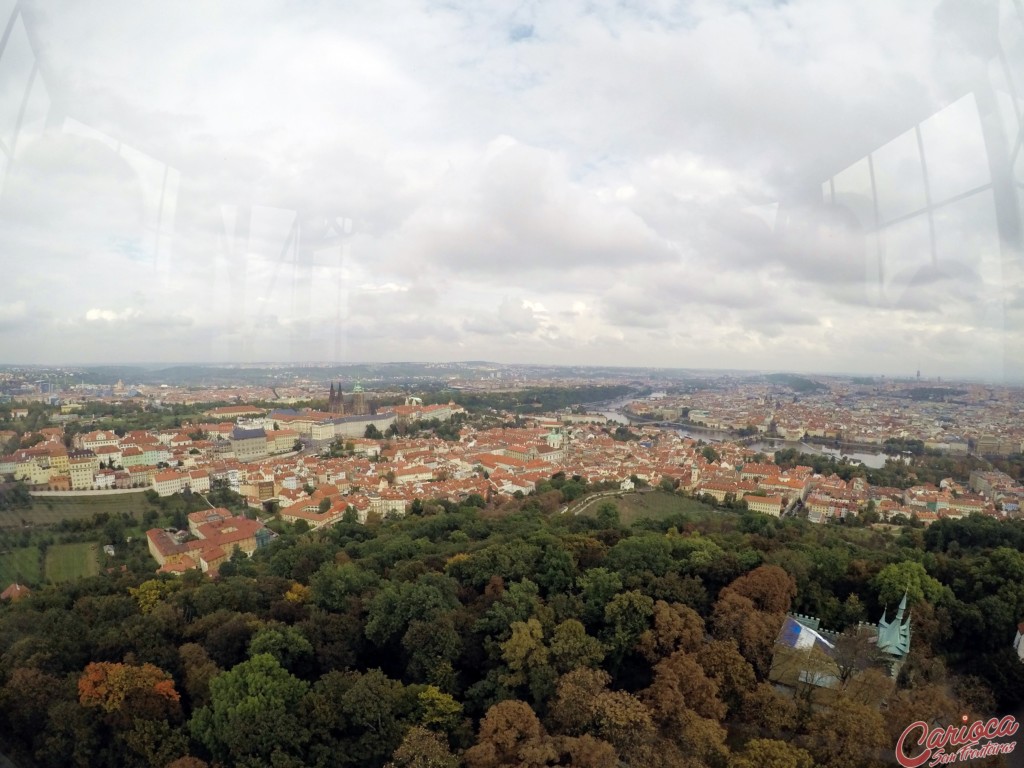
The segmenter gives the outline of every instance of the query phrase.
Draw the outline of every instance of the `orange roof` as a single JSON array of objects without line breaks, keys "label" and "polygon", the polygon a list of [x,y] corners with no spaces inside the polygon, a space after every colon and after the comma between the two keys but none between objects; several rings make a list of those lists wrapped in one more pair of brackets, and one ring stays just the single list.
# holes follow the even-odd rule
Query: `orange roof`
[{"label": "orange roof", "polygon": [[17,583],[13,583],[0,594],[0,600],[8,600],[14,602],[30,595],[32,591],[27,587]]}]

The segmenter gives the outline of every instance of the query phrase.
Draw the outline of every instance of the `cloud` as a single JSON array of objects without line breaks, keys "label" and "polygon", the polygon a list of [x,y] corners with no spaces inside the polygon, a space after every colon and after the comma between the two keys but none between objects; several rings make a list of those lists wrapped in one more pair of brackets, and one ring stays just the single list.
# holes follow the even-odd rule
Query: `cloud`
[{"label": "cloud", "polygon": [[6,304],[0,304],[0,331],[4,332],[18,329],[25,325],[29,322],[30,318],[26,303],[23,301],[19,301]]},{"label": "cloud", "polygon": [[[1021,345],[1021,283],[1004,242],[1013,201],[998,210],[986,185],[990,167],[972,90],[980,76],[997,99],[988,127],[1007,117],[1006,136],[1017,134],[1008,90],[991,73],[995,40],[1012,38],[1009,22],[952,0],[728,2],[480,5],[389,0],[361,6],[230,0],[202,9],[102,1],[90,5],[22,3],[31,32],[4,50],[5,72],[40,70],[28,115],[43,115],[20,138],[0,196],[0,251],[6,255],[0,318],[8,358],[23,361],[138,359],[467,359],[612,364],[903,370],[908,359],[884,344],[902,345],[952,372],[999,370],[997,359]],[[933,197],[945,201],[929,219],[911,215],[924,190],[914,175],[920,123]],[[886,228],[875,232],[873,182]],[[1024,65],[1019,50],[1003,51],[1014,71]]]},{"label": "cloud", "polygon": [[128,321],[139,316],[139,311],[131,308],[127,308],[119,312],[107,309],[91,308],[85,314],[86,321],[91,322],[101,321],[107,323]]}]

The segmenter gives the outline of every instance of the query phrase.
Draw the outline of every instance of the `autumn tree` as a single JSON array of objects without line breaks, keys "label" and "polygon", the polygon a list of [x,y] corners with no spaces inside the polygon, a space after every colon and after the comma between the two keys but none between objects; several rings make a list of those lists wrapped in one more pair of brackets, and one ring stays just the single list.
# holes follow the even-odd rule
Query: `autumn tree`
[{"label": "autumn tree", "polygon": [[796,596],[796,582],[784,569],[774,565],[763,565],[736,579],[729,585],[728,589],[751,600],[757,610],[769,613],[783,614],[789,611],[793,600]]},{"label": "autumn tree", "polygon": [[742,721],[759,729],[763,732],[778,735],[793,728],[796,723],[798,713],[796,705],[791,698],[778,693],[770,683],[761,682],[743,696],[739,714]]},{"label": "autumn tree", "polygon": [[694,656],[680,651],[661,661],[655,666],[653,683],[640,695],[642,699],[650,708],[663,731],[677,730],[682,725],[679,719],[685,711],[691,711],[702,717],[717,721],[724,718],[726,709],[719,697],[719,686],[708,677]]},{"label": "autumn tree", "polygon": [[748,661],[740,654],[734,641],[716,640],[701,646],[694,656],[707,676],[717,684],[721,698],[728,708],[730,713],[734,714],[740,710],[744,697],[753,690],[756,684],[755,672]]},{"label": "autumn tree", "polygon": [[817,765],[823,768],[866,768],[879,764],[878,755],[892,743],[887,733],[885,720],[878,710],[840,697],[826,710],[821,710],[812,716],[807,727],[807,745]]},{"label": "autumn tree", "polygon": [[557,758],[557,753],[536,715],[526,702],[514,700],[506,700],[491,707],[481,722],[477,743],[465,752],[465,762],[469,768],[500,768],[504,766],[520,766],[524,768],[538,768]]},{"label": "autumn tree", "polygon": [[137,718],[174,720],[180,717],[180,696],[175,688],[173,678],[165,671],[151,664],[135,665],[106,662],[92,662],[86,666],[78,681],[79,701],[84,707],[95,707],[108,714],[122,720]]},{"label": "autumn tree", "polygon": [[722,592],[713,609],[712,624],[716,637],[725,640],[734,640],[741,654],[749,661],[760,679],[764,679],[770,670],[773,653],[773,647],[785,617],[783,613],[768,613],[757,609],[751,599],[727,587]]},{"label": "autumn tree", "polygon": [[385,768],[458,768],[459,760],[451,751],[445,739],[436,733],[420,726],[414,726],[406,734]]},{"label": "autumn tree", "polygon": [[732,754],[728,764],[730,768],[814,768],[814,759],[807,751],[784,741],[765,739],[755,739],[746,743],[741,751]]},{"label": "autumn tree", "polygon": [[652,664],[678,651],[695,652],[704,643],[705,629],[703,620],[698,613],[688,606],[680,603],[669,603],[663,600],[659,600],[654,603],[652,626],[641,634],[637,642],[637,650]]},{"label": "autumn tree", "polygon": [[624,759],[637,747],[653,738],[655,731],[651,712],[638,698],[624,691],[610,691],[607,687],[611,680],[607,672],[595,669],[578,668],[559,678],[550,713],[552,725],[558,732],[573,736],[593,735],[611,744]]}]

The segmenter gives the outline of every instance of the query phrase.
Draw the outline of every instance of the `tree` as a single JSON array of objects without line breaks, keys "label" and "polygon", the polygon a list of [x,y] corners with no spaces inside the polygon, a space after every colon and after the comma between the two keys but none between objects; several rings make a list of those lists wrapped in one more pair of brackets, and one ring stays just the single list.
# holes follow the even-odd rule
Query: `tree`
[{"label": "tree", "polygon": [[420,726],[414,726],[408,731],[385,768],[458,768],[459,760],[451,751],[443,737]]},{"label": "tree", "polygon": [[558,756],[533,710],[524,702],[511,699],[499,703],[491,707],[481,722],[477,743],[465,752],[465,762],[469,768],[498,768],[504,766],[520,766],[524,768],[539,768]]},{"label": "tree", "polygon": [[560,673],[568,672],[578,667],[597,666],[603,660],[605,653],[600,641],[588,635],[582,623],[575,619],[568,619],[556,626],[549,646],[552,665]]},{"label": "tree", "polygon": [[906,593],[908,601],[908,608],[925,601],[935,604],[946,592],[941,583],[929,575],[923,565],[916,561],[909,560],[888,565],[877,574],[872,584],[878,593],[879,603],[894,610]]},{"label": "tree", "polygon": [[719,686],[707,676],[693,655],[682,652],[677,652],[655,665],[653,684],[643,692],[641,698],[651,709],[663,730],[672,730],[682,727],[683,723],[679,719],[683,711],[690,710],[702,717],[717,721],[724,719],[726,708],[719,698]]},{"label": "tree", "polygon": [[633,648],[641,634],[648,629],[650,617],[653,613],[654,600],[635,589],[614,596],[605,607],[606,641],[610,650],[610,656],[617,661],[621,660],[627,651]]},{"label": "tree", "polygon": [[179,654],[184,672],[184,690],[188,696],[194,709],[207,705],[210,699],[209,686],[211,680],[221,672],[220,668],[212,661],[203,646],[193,643],[186,643],[179,648]]},{"label": "tree", "polygon": [[571,735],[580,735],[594,729],[595,703],[599,695],[607,691],[611,678],[608,673],[601,669],[579,668],[560,676],[556,686],[556,692],[550,707],[550,718],[559,731]]},{"label": "tree", "polygon": [[642,633],[637,641],[637,649],[649,662],[654,663],[677,651],[696,652],[704,642],[705,629],[704,623],[699,614],[688,606],[678,603],[669,603],[663,600],[659,600],[654,603],[653,626]]},{"label": "tree", "polygon": [[772,565],[762,565],[729,584],[729,589],[749,599],[758,610],[770,613],[785,613],[789,611],[792,600],[796,595],[796,584],[792,577],[782,568]]},{"label": "tree", "polygon": [[87,665],[78,682],[79,702],[85,707],[95,707],[120,720],[127,721],[133,718],[160,719],[174,719],[180,716],[180,698],[170,674],[151,664],[136,665],[106,662],[92,662]]},{"label": "tree", "polygon": [[712,617],[712,624],[715,635],[721,639],[730,639],[735,641],[742,655],[750,662],[759,678],[764,680],[770,668],[774,644],[785,617],[782,613],[775,614],[758,611],[751,600],[729,588],[724,588],[714,607]]},{"label": "tree", "polygon": [[767,739],[755,739],[746,743],[742,751],[732,755],[729,764],[729,768],[813,768],[814,761],[810,753],[787,742]]},{"label": "tree", "polygon": [[381,440],[385,437],[376,426],[375,424],[368,424],[364,432],[364,437],[367,439]]},{"label": "tree", "polygon": [[544,643],[542,626],[536,618],[531,617],[527,622],[518,621],[512,623],[510,637],[500,645],[503,659],[510,672],[502,678],[503,684],[513,688],[528,685],[537,703],[543,703],[553,686],[555,673],[549,666],[549,652]]},{"label": "tree", "polygon": [[770,734],[779,735],[794,728],[798,714],[796,706],[790,697],[779,694],[769,682],[757,683],[755,688],[744,695],[740,713],[742,721]]},{"label": "tree", "polygon": [[807,727],[808,747],[817,765],[827,768],[862,768],[878,765],[877,755],[892,744],[886,732],[885,720],[875,708],[859,704],[839,697],[829,709],[820,711],[812,716]]},{"label": "tree", "polygon": [[605,528],[616,528],[620,526],[620,515],[617,505],[612,501],[605,501],[598,505],[595,518],[600,527]]},{"label": "tree", "polygon": [[844,688],[849,684],[854,675],[867,669],[887,667],[889,660],[884,653],[878,648],[873,631],[865,628],[855,626],[849,628],[836,639],[831,656],[835,663],[840,684]]},{"label": "tree", "polygon": [[740,710],[744,697],[754,689],[756,682],[754,670],[739,652],[734,641],[723,641],[715,640],[700,647],[696,654],[696,658],[706,675],[718,685],[720,696],[729,709],[730,713],[734,714]]},{"label": "tree", "polygon": [[302,753],[302,747],[309,739],[309,732],[300,712],[300,704],[308,686],[305,682],[294,677],[270,654],[258,654],[210,681],[211,704],[197,710],[189,725],[194,738],[207,747],[217,760],[269,765],[274,761],[289,756],[299,758]]},{"label": "tree", "polygon": [[249,643],[249,657],[267,653],[272,656],[287,670],[294,673],[304,671],[305,666],[312,660],[313,648],[306,636],[296,627],[284,624],[275,623],[258,630]]}]

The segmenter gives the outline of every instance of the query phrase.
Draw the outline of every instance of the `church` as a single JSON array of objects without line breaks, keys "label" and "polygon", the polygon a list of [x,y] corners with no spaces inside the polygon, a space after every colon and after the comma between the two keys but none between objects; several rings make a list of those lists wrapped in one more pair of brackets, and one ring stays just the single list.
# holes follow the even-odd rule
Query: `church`
[{"label": "church", "polygon": [[333,415],[352,415],[361,416],[370,414],[370,410],[363,387],[359,384],[355,385],[351,394],[347,399],[339,382],[337,389],[332,381],[330,388],[327,407],[327,412]]}]

